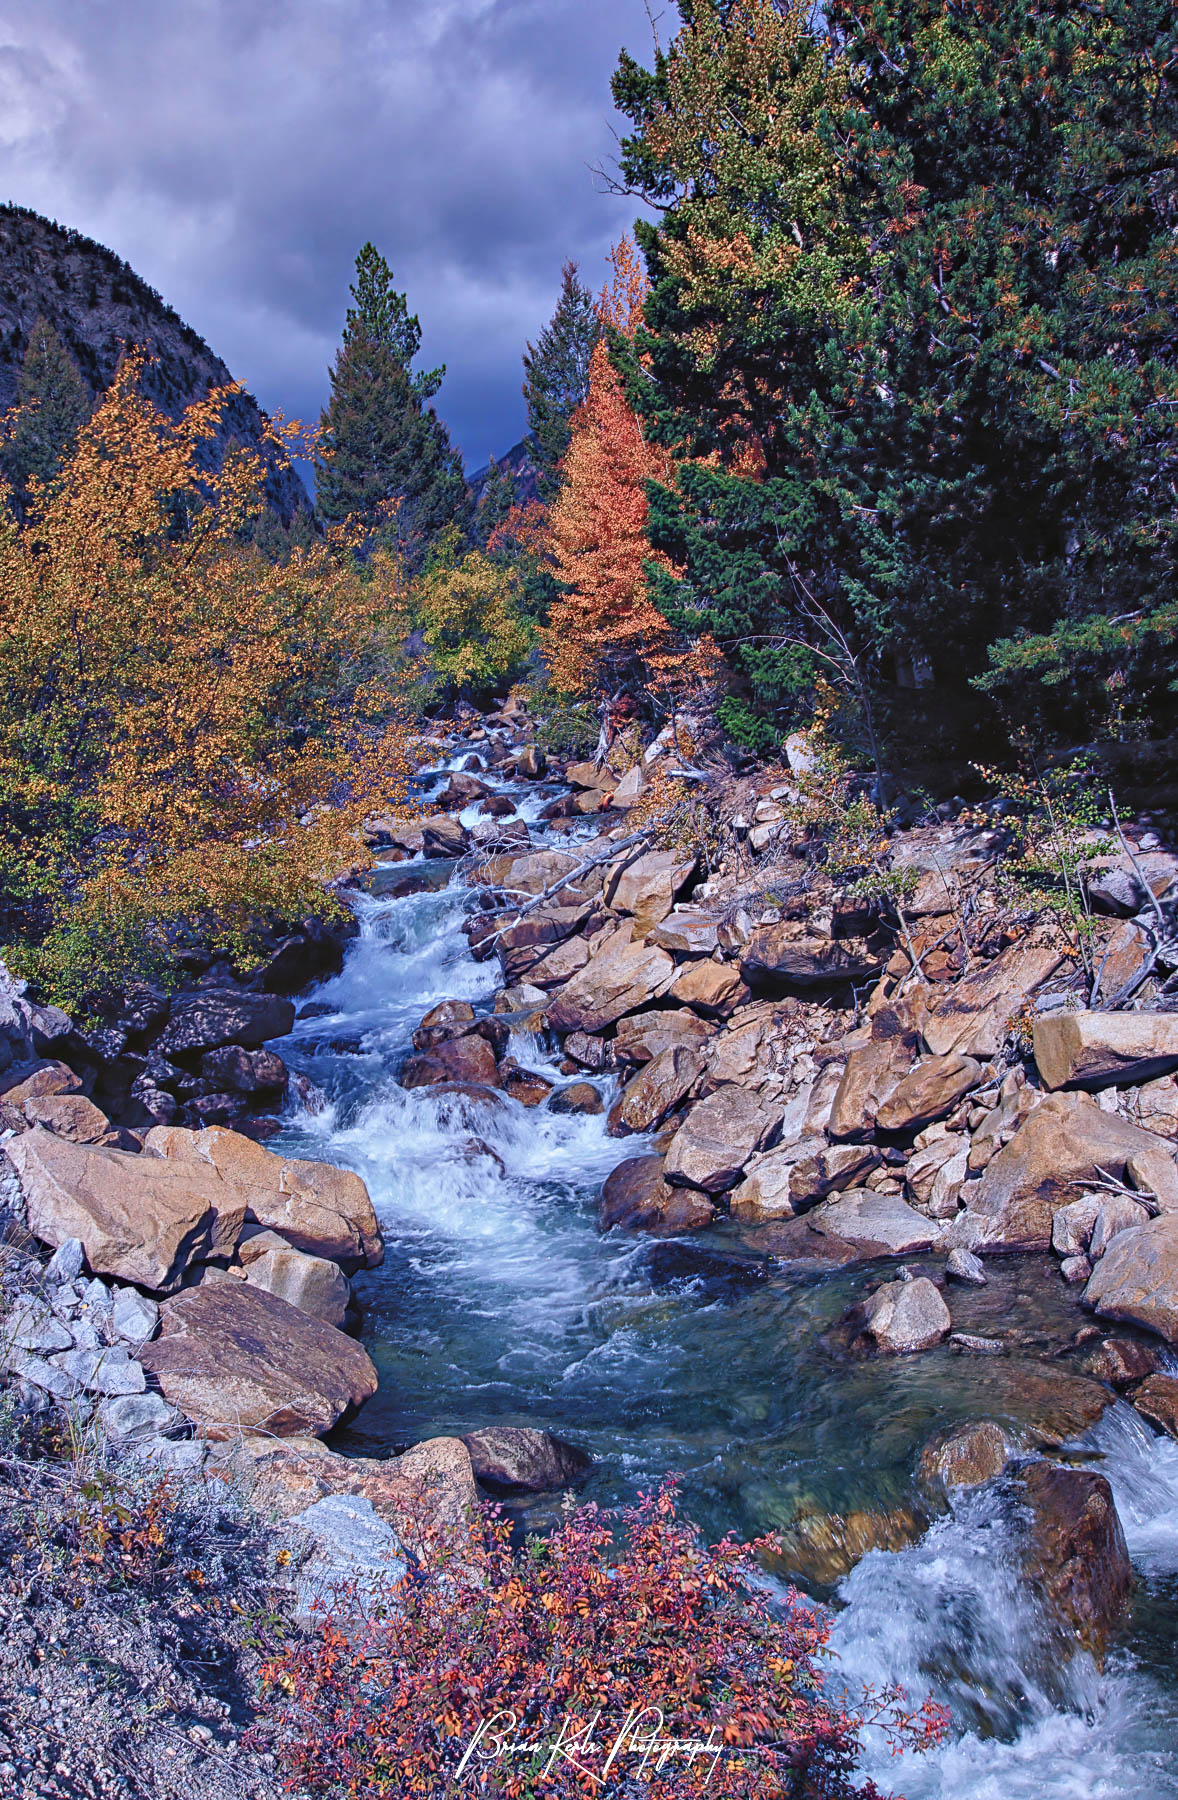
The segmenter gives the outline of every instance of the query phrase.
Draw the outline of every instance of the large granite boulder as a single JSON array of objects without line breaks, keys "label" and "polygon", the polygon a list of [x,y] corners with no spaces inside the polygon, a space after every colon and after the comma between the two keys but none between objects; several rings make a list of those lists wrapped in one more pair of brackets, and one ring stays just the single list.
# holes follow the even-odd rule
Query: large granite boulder
[{"label": "large granite boulder", "polygon": [[1087,1093],[1051,1094],[1034,1109],[1013,1138],[990,1162],[969,1202],[968,1227],[976,1232],[976,1242],[1000,1250],[1045,1250],[1051,1245],[1054,1214],[1062,1207],[1080,1198],[1101,1172],[1123,1179],[1130,1157],[1160,1147],[1170,1156],[1169,1145],[1113,1114],[1102,1111]]},{"label": "large granite boulder", "polygon": [[1006,1427],[991,1418],[971,1421],[935,1436],[923,1447],[918,1468],[918,1479],[926,1486],[947,1491],[978,1486],[1004,1472],[1018,1448]]},{"label": "large granite boulder", "polygon": [[671,914],[675,897],[694,868],[694,857],[672,850],[654,850],[647,852],[607,875],[603,887],[603,898],[613,910],[634,917],[636,934],[645,935]]},{"label": "large granite boulder", "polygon": [[863,1257],[917,1254],[932,1249],[941,1237],[941,1226],[907,1205],[898,1195],[883,1195],[864,1189],[848,1193],[822,1206],[807,1216],[807,1222],[814,1231],[836,1238]]},{"label": "large granite boulder", "polygon": [[1178,1439],[1178,1377],[1170,1374],[1157,1373],[1149,1375],[1132,1393],[1132,1404],[1138,1412],[1160,1431]]},{"label": "large granite boulder", "polygon": [[671,1186],[664,1180],[664,1158],[655,1154],[628,1159],[611,1172],[602,1187],[597,1220],[603,1230],[614,1228],[663,1235],[672,1235],[700,1229],[711,1224],[715,1216],[714,1207],[705,1195],[692,1189]]},{"label": "large granite boulder", "polygon": [[165,1059],[235,1043],[250,1050],[289,1033],[295,1020],[295,1006],[290,1000],[270,994],[210,989],[173,998],[168,1021],[156,1046]]},{"label": "large granite boulder", "polygon": [[790,925],[771,925],[754,930],[743,952],[740,967],[742,976],[751,988],[776,987],[810,989],[835,988],[876,978],[882,966],[877,957],[851,950],[830,938],[798,938]]},{"label": "large granite boulder", "polygon": [[910,1046],[901,1036],[870,1041],[850,1052],[831,1108],[827,1131],[836,1142],[865,1141],[872,1136],[880,1108],[906,1076],[912,1060]]},{"label": "large granite boulder", "polygon": [[724,1087],[694,1104],[669,1146],[664,1173],[669,1184],[698,1188],[713,1195],[735,1186],[753,1153],[766,1147],[780,1123],[780,1111],[769,1108],[744,1088]]},{"label": "large granite boulder", "polygon": [[735,966],[708,959],[691,962],[679,972],[670,989],[670,996],[710,1018],[729,1018],[749,997],[749,991]]},{"label": "large granite boulder", "polygon": [[1169,1342],[1178,1345],[1178,1213],[1166,1213],[1147,1223],[1120,1231],[1108,1245],[1094,1269],[1085,1290],[1084,1301],[1102,1316],[1138,1325],[1158,1333]]},{"label": "large granite boulder", "polygon": [[334,1165],[286,1158],[239,1134],[215,1126],[196,1132],[177,1127],[156,1127],[147,1133],[144,1146],[150,1155],[187,1165],[210,1166],[243,1198],[248,1222],[269,1228],[297,1248],[340,1264],[346,1273],[378,1266],[384,1257],[382,1239],[367,1188],[358,1175]]},{"label": "large granite boulder", "polygon": [[950,1313],[936,1285],[926,1277],[884,1283],[865,1302],[862,1314],[864,1332],[879,1350],[891,1354],[909,1354],[934,1347],[947,1336],[952,1326]]},{"label": "large granite boulder", "polygon": [[1063,1011],[1036,1018],[1033,1029],[1034,1057],[1045,1086],[1051,1090],[1066,1087],[1105,1088],[1119,1083],[1138,1085],[1178,1067],[1178,1014],[1141,1012],[1113,1013],[1086,1011]]},{"label": "large granite boulder", "polygon": [[211,1437],[231,1437],[242,1431],[264,1431],[280,1436],[324,1433],[377,1390],[377,1374],[367,1354],[355,1340],[275,1295],[226,1274],[178,1294],[162,1304],[159,1336],[139,1353],[144,1367],[156,1378],[166,1399]]},{"label": "large granite boulder", "polygon": [[876,1115],[876,1124],[882,1132],[907,1132],[919,1130],[949,1115],[979,1081],[983,1066],[974,1059],[955,1052],[948,1055],[929,1057],[906,1076],[881,1104]]},{"label": "large granite boulder", "polygon": [[82,1241],[89,1270],[162,1293],[176,1286],[192,1263],[232,1256],[246,1219],[246,1198],[237,1186],[208,1165],[165,1162],[157,1158],[75,1143],[36,1127],[3,1147],[21,1183],[29,1229],[39,1240],[56,1248],[72,1238]]},{"label": "large granite boulder", "polygon": [[259,1287],[338,1329],[344,1329],[351,1299],[350,1285],[337,1263],[295,1249],[276,1233],[263,1229],[244,1239],[239,1250],[239,1257],[249,1285]]},{"label": "large granite boulder", "polygon": [[464,1435],[462,1441],[468,1450],[475,1478],[495,1494],[539,1493],[568,1487],[581,1479],[592,1466],[593,1459],[588,1453],[547,1431],[511,1426],[489,1426]]},{"label": "large granite boulder", "polygon": [[1028,997],[1060,966],[1061,953],[1053,947],[1019,943],[930,1001],[921,1028],[928,1050],[938,1056],[956,1051],[985,1061],[997,1054],[1007,1034],[1009,1020],[1022,1010]]},{"label": "large granite boulder", "polygon": [[697,1050],[684,1046],[676,1046],[661,1052],[642,1067],[617,1097],[610,1110],[607,1127],[611,1135],[620,1136],[629,1133],[644,1133],[654,1129],[687,1098],[701,1078],[705,1065],[703,1056]]},{"label": "large granite boulder", "polygon": [[666,991],[674,977],[673,959],[658,947],[635,942],[623,943],[616,937],[555,995],[548,1007],[549,1024],[554,1031],[599,1031],[625,1016],[641,1010]]}]

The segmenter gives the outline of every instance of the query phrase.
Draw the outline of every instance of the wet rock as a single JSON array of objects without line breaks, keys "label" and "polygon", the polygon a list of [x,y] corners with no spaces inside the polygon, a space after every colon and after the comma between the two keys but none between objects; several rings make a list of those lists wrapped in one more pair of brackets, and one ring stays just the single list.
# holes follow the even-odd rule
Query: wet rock
[{"label": "wet rock", "polygon": [[904,1132],[918,1130],[949,1115],[966,1095],[977,1085],[982,1073],[982,1065],[973,1058],[955,1052],[948,1055],[930,1057],[904,1078],[879,1107],[876,1117],[878,1129],[890,1132]]},{"label": "wet rock", "polygon": [[1103,1111],[1084,1093],[1056,1094],[1049,1095],[1031,1114],[1007,1146],[990,1163],[971,1198],[970,1217],[993,1248],[1035,1250],[1049,1247],[1055,1211],[1079,1197],[1102,1171],[1121,1179],[1130,1156],[1157,1146],[1157,1140],[1114,1114]]},{"label": "wet rock", "polygon": [[264,1430],[280,1436],[325,1432],[377,1390],[377,1374],[365,1351],[347,1336],[267,1291],[225,1277],[186,1291],[163,1303],[159,1337],[140,1352],[143,1365],[157,1380],[165,1398],[212,1437],[227,1437],[243,1430]]},{"label": "wet rock", "polygon": [[425,857],[456,858],[465,855],[469,842],[468,834],[458,820],[444,815],[419,820]]},{"label": "wet rock", "polygon": [[1132,1569],[1108,1479],[1098,1473],[1039,1462],[1026,1467],[1019,1478],[1018,1493],[1032,1514],[1025,1563],[1027,1574],[1067,1632],[1099,1659],[1124,1618],[1132,1588]]},{"label": "wet rock", "polygon": [[607,1129],[615,1136],[652,1131],[682,1103],[699,1083],[704,1069],[704,1059],[698,1051],[684,1046],[676,1046],[661,1052],[644,1065],[620,1093],[610,1110]]},{"label": "wet rock", "polygon": [[946,1261],[946,1274],[948,1278],[957,1280],[967,1285],[982,1286],[987,1285],[987,1277],[980,1259],[970,1251],[959,1247],[951,1250]]},{"label": "wet rock", "polygon": [[209,1163],[244,1201],[248,1221],[273,1230],[296,1248],[340,1264],[346,1273],[379,1266],[384,1254],[381,1236],[367,1188],[358,1175],[337,1166],[287,1158],[235,1133],[217,1127],[195,1133],[176,1127],[160,1127],[148,1132],[145,1146],[152,1155],[202,1167]]},{"label": "wet rock", "polygon": [[872,1041],[850,1052],[832,1104],[827,1130],[836,1142],[868,1140],[873,1134],[879,1109],[905,1078],[911,1062],[911,1047],[902,1037],[888,1037]]},{"label": "wet rock", "polygon": [[[440,1002],[427,1012],[420,1024],[419,1031],[432,1031],[442,1028],[461,1027],[475,1022],[475,1014],[473,1006],[465,1000],[448,999]],[[417,1044],[417,1034],[415,1034],[415,1045],[420,1049],[431,1047],[432,1042],[443,1041],[439,1039]]]},{"label": "wet rock", "polygon": [[516,1067],[504,1068],[503,1075],[503,1088],[510,1098],[527,1107],[534,1107],[544,1104],[552,1094],[554,1084],[547,1078],[535,1072]]},{"label": "wet rock", "polygon": [[508,1426],[492,1426],[464,1435],[462,1439],[469,1453],[475,1478],[494,1494],[539,1493],[567,1487],[579,1482],[592,1466],[593,1458],[585,1451],[546,1431]]},{"label": "wet rock", "polygon": [[663,1241],[652,1244],[643,1255],[646,1269],[653,1287],[661,1288],[688,1282],[701,1289],[708,1299],[732,1299],[767,1280],[767,1267],[764,1260],[729,1250],[707,1246],[697,1239],[688,1241]]},{"label": "wet rock", "polygon": [[788,1577],[809,1589],[833,1589],[870,1551],[900,1551],[919,1539],[928,1526],[928,1518],[914,1507],[864,1508],[844,1513],[814,1513],[801,1517],[777,1535],[781,1553],[772,1559]]},{"label": "wet rock", "polygon": [[715,1195],[735,1186],[754,1151],[765,1148],[779,1124],[781,1114],[766,1107],[756,1096],[741,1088],[723,1087],[693,1105],[671,1143],[665,1165],[666,1180],[673,1185],[690,1186]]},{"label": "wet rock", "polygon": [[255,1049],[270,1040],[287,1035],[293,1026],[296,1011],[290,1000],[269,994],[210,989],[174,998],[169,1019],[158,1041],[159,1052],[168,1058],[231,1044]]},{"label": "wet rock", "polygon": [[1149,1376],[1132,1394],[1132,1404],[1141,1415],[1157,1428],[1173,1437],[1178,1439],[1178,1377],[1169,1374],[1157,1373]]},{"label": "wet rock", "polygon": [[908,1354],[932,1348],[947,1336],[953,1325],[949,1310],[935,1284],[925,1276],[910,1280],[885,1283],[869,1297],[862,1310],[863,1330],[879,1350],[891,1354]]},{"label": "wet rock", "polygon": [[707,959],[691,963],[678,974],[669,991],[672,998],[690,1006],[707,1018],[728,1018],[749,999],[749,991],[734,966]]},{"label": "wet rock", "polygon": [[342,967],[346,940],[356,928],[351,920],[345,925],[328,925],[316,920],[307,920],[299,931],[283,937],[275,946],[266,960],[250,979],[251,987],[266,994],[293,995],[313,983],[337,975]]},{"label": "wet rock", "polygon": [[1095,1090],[1117,1084],[1138,1084],[1178,1068],[1178,1014],[1127,1012],[1062,1011],[1037,1018],[1034,1023],[1034,1055],[1045,1086],[1051,1090],[1075,1085]]},{"label": "wet rock", "polygon": [[996,1055],[1006,1037],[1008,1021],[1022,1010],[1028,997],[1058,968],[1062,957],[1057,949],[1023,943],[1015,945],[929,1002],[921,1030],[929,1051],[938,1056],[956,1052],[986,1061]]},{"label": "wet rock", "polygon": [[714,1208],[704,1195],[693,1190],[669,1186],[664,1179],[664,1159],[656,1154],[626,1160],[613,1171],[602,1186],[598,1215],[599,1227],[672,1234],[700,1229],[712,1223],[715,1216]]},{"label": "wet rock", "polygon": [[989,1419],[972,1421],[934,1437],[922,1450],[917,1476],[924,1485],[948,1490],[978,1486],[1002,1474],[1019,1448],[1004,1426]]},{"label": "wet rock", "polygon": [[[504,819],[513,817],[516,810],[514,802],[505,795],[493,794],[481,800],[478,807],[478,812],[485,817],[493,819]],[[477,842],[479,835],[477,827],[475,834]]]},{"label": "wet rock", "polygon": [[212,1169],[162,1163],[157,1159],[104,1148],[78,1145],[37,1128],[4,1146],[21,1184],[30,1231],[43,1242],[58,1247],[70,1239],[81,1240],[90,1270],[161,1292],[176,1286],[190,1264],[215,1255],[231,1256],[245,1220],[245,1197]]},{"label": "wet rock", "polygon": [[454,1082],[497,1087],[501,1085],[500,1072],[492,1046],[482,1037],[472,1032],[460,1037],[447,1040],[428,1052],[412,1056],[406,1062],[400,1074],[401,1086],[410,1089]]},{"label": "wet rock", "polygon": [[598,954],[557,993],[549,1008],[550,1027],[557,1031],[599,1031],[625,1016],[641,1010],[666,991],[674,977],[674,965],[670,956],[659,948],[639,943],[620,943],[616,940]]},{"label": "wet rock", "polygon": [[248,1284],[275,1295],[304,1312],[342,1330],[346,1324],[351,1300],[350,1284],[336,1263],[295,1249],[275,1232],[264,1230],[243,1239],[239,1254]]},{"label": "wet rock", "polygon": [[604,1112],[604,1103],[598,1090],[589,1082],[575,1082],[552,1093],[548,1102],[549,1110],[562,1114],[575,1114],[596,1115]]},{"label": "wet rock", "polygon": [[983,1336],[978,1334],[956,1331],[951,1333],[948,1342],[951,1350],[958,1353],[1003,1356],[1007,1353],[1007,1345],[1000,1339]]},{"label": "wet rock", "polygon": [[1162,1362],[1162,1353],[1158,1347],[1130,1339],[1116,1339],[1106,1338],[1085,1356],[1083,1367],[1092,1377],[1121,1390],[1158,1371]]},{"label": "wet rock", "polygon": [[1101,1316],[1145,1327],[1173,1343],[1178,1343],[1178,1214],[1166,1213],[1148,1223],[1118,1234],[1095,1266],[1083,1298]]},{"label": "wet rock", "polygon": [[771,925],[756,930],[745,946],[740,965],[741,974],[750,987],[818,989],[840,987],[852,982],[865,982],[878,976],[882,966],[877,957],[852,952],[842,944],[827,938],[797,938],[789,925]]},{"label": "wet rock", "polygon": [[534,744],[525,745],[515,760],[514,769],[516,776],[523,779],[536,780],[544,776],[547,764],[545,753]]}]

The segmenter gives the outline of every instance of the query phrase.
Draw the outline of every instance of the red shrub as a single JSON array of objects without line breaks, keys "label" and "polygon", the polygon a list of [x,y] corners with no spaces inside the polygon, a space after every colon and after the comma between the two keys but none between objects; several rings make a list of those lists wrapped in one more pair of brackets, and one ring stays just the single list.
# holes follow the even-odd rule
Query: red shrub
[{"label": "red shrub", "polygon": [[288,1695],[272,1722],[273,1739],[292,1786],[314,1795],[376,1800],[475,1794],[513,1800],[643,1796],[643,1800],[690,1800],[705,1793],[719,1800],[870,1800],[878,1791],[855,1776],[859,1731],[869,1720],[886,1728],[897,1745],[925,1745],[943,1729],[938,1708],[904,1714],[895,1695],[866,1696],[854,1711],[823,1693],[820,1670],[828,1633],[823,1619],[793,1592],[783,1603],[768,1597],[755,1560],[764,1543],[703,1546],[696,1528],[677,1514],[675,1488],[670,1483],[614,1516],[589,1506],[570,1512],[559,1530],[514,1555],[505,1523],[488,1514],[460,1549],[435,1543],[378,1604],[351,1594],[352,1615],[338,1614],[268,1667],[269,1688]]}]

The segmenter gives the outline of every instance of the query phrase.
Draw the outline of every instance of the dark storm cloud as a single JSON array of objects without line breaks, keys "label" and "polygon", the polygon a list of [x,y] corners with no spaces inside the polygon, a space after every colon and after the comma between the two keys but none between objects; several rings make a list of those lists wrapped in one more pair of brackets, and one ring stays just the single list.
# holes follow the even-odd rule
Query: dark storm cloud
[{"label": "dark storm cloud", "polygon": [[651,38],[643,0],[34,0],[0,0],[0,193],[109,244],[165,295],[266,405],[313,417],[322,405],[356,249],[369,236],[385,251],[423,324],[426,358],[450,368],[438,405],[473,468],[523,430],[519,356],[551,310],[563,259],[572,254],[595,283],[602,277],[604,252],[633,216],[633,204],[601,193],[589,170],[614,150],[608,80],[621,44],[645,55]]}]

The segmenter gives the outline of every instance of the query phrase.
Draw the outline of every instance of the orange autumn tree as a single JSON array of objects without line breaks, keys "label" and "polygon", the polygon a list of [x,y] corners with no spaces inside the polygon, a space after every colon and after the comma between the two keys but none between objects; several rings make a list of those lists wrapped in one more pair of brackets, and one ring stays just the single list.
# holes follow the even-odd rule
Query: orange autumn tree
[{"label": "orange autumn tree", "polygon": [[[562,488],[549,517],[548,546],[552,569],[561,589],[540,640],[554,687],[562,693],[606,703],[625,694],[665,704],[700,671],[700,658],[683,647],[650,597],[647,565],[671,566],[649,546],[646,483],[652,479],[669,484],[674,477],[667,452],[646,442],[603,338],[591,356],[589,397],[574,419]],[[610,256],[615,276],[598,301],[603,324],[618,337],[635,339],[648,286],[633,243],[626,237]]]},{"label": "orange autumn tree", "polygon": [[214,393],[175,422],[157,412],[138,391],[142,360],[131,356],[54,479],[30,486],[23,526],[0,506],[0,903],[6,957],[61,1002],[88,1009],[132,973],[166,975],[174,947],[195,937],[247,959],[257,927],[333,908],[324,885],[364,856],[359,827],[367,813],[404,804],[408,783],[407,735],[393,679],[400,571],[380,556],[361,566],[344,545],[321,540],[275,564],[251,544],[249,526],[262,509],[264,471],[258,457],[237,450],[214,473],[202,467],[229,391]]}]

